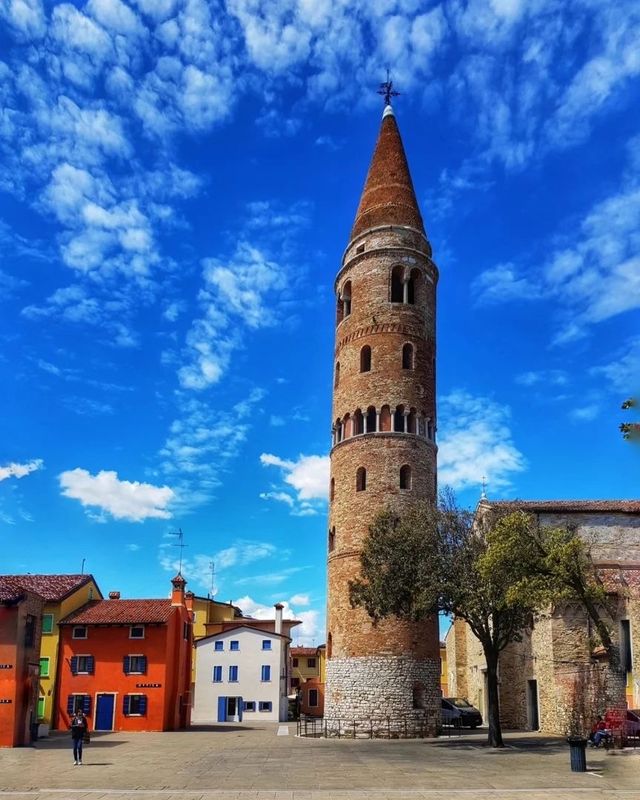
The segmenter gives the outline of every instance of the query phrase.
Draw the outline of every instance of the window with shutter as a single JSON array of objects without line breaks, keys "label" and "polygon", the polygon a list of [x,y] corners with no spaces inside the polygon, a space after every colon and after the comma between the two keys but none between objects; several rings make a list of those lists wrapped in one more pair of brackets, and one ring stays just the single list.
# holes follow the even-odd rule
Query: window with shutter
[{"label": "window with shutter", "polygon": [[123,698],[123,712],[125,716],[130,714],[130,696],[126,694]]},{"label": "window with shutter", "polygon": [[147,696],[145,695],[140,695],[139,709],[139,713],[142,715],[146,714],[147,708]]},{"label": "window with shutter", "polygon": [[82,704],[83,702],[82,708],[85,715],[89,715],[91,710],[91,699],[89,695],[84,695],[82,698]]},{"label": "window with shutter", "polygon": [[124,656],[123,661],[123,671],[125,674],[129,674],[131,670],[130,669],[130,657],[128,656]]},{"label": "window with shutter", "polygon": [[70,661],[70,665],[71,671],[74,675],[78,673],[78,657],[76,656],[72,656]]},{"label": "window with shutter", "polygon": [[73,695],[69,695],[68,697],[67,708],[67,712],[70,716],[74,713],[75,707],[75,696]]}]

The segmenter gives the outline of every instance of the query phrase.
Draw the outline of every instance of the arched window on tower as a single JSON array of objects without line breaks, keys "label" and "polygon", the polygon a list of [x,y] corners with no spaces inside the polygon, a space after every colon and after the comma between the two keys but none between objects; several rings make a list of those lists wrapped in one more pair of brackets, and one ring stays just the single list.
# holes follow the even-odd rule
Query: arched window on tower
[{"label": "arched window on tower", "polygon": [[375,407],[371,406],[367,409],[366,416],[365,432],[370,433],[376,432],[376,411]]},{"label": "arched window on tower", "polygon": [[330,481],[330,501],[334,501],[335,487],[335,479],[332,477]]},{"label": "arched window on tower", "polygon": [[340,374],[340,362],[338,361],[335,366],[334,381],[334,388],[337,388],[339,386]]},{"label": "arched window on tower", "polygon": [[337,419],[335,425],[336,439],[336,443],[340,443],[343,438],[343,427],[341,419]]},{"label": "arched window on tower", "polygon": [[344,317],[344,304],[339,290],[336,297],[336,325],[339,325],[342,321]]},{"label": "arched window on tower", "polygon": [[348,317],[351,313],[352,301],[352,292],[351,281],[347,281],[344,285],[342,291],[342,295],[343,307],[344,311],[343,314],[344,318]]},{"label": "arched window on tower", "polygon": [[327,658],[331,658],[332,654],[332,634],[333,633],[329,632],[327,638],[327,650],[326,652]]},{"label": "arched window on tower", "polygon": [[366,490],[366,469],[363,467],[359,467],[356,473],[356,491],[362,491]]},{"label": "arched window on tower", "polygon": [[416,269],[411,271],[408,283],[407,296],[407,302],[410,304],[420,304],[422,300],[422,276],[420,271]]},{"label": "arched window on tower", "polygon": [[328,547],[329,553],[333,551],[335,547],[335,525],[333,528],[329,530],[328,539]]},{"label": "arched window on tower", "polygon": [[394,432],[405,432],[405,427],[404,406],[402,405],[398,405],[394,413],[394,424],[393,428]]},{"label": "arched window on tower", "polygon": [[402,303],[403,301],[403,278],[404,268],[400,265],[398,265],[393,268],[391,275],[391,302]]},{"label": "arched window on tower", "polygon": [[409,413],[406,419],[406,433],[417,434],[417,414],[415,408],[411,408]]},{"label": "arched window on tower", "polygon": [[361,348],[360,355],[360,372],[367,372],[371,370],[372,357],[371,352],[371,347],[368,345],[366,345]]},{"label": "arched window on tower", "polygon": [[347,439],[352,437],[353,435],[352,419],[348,412],[343,419],[343,429],[342,433],[343,439]]},{"label": "arched window on tower", "polygon": [[404,343],[402,350],[402,368],[408,370],[412,370],[414,367],[414,352],[413,345],[409,343]]},{"label": "arched window on tower", "polygon": [[362,412],[360,409],[357,409],[354,414],[353,421],[353,431],[354,435],[359,435],[364,433],[364,420]]},{"label": "arched window on tower", "polygon": [[390,408],[387,404],[381,407],[380,418],[380,432],[387,432],[392,430],[392,418]]},{"label": "arched window on tower", "polygon": [[411,467],[408,465],[403,465],[400,470],[400,489],[405,490],[410,490],[412,481]]}]

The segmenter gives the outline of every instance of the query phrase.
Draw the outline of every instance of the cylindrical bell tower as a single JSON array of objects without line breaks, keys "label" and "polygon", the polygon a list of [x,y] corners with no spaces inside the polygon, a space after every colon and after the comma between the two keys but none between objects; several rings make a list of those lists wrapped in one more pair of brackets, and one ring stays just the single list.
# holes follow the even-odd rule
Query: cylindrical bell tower
[{"label": "cylindrical bell tower", "polygon": [[435,309],[438,274],[417,203],[399,131],[391,105],[387,105],[353,228],[335,284],[337,307],[333,397],[328,560],[327,664],[325,719],[362,722],[385,717],[396,720],[422,718],[431,726],[438,724],[440,704],[440,662],[437,618],[416,624],[391,618],[374,625],[364,609],[350,607],[348,583],[359,575],[361,547],[378,512],[389,506],[401,512],[418,501],[436,500]]}]

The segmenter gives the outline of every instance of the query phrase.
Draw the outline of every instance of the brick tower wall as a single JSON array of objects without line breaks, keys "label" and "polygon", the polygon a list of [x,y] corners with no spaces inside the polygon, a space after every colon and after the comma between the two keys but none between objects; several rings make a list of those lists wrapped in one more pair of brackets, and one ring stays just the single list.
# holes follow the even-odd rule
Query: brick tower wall
[{"label": "brick tower wall", "polygon": [[[440,668],[438,626],[435,618],[417,624],[390,618],[374,624],[364,609],[350,607],[348,583],[360,574],[360,551],[374,517],[385,507],[401,512],[418,501],[435,500],[437,490],[435,428],[435,289],[438,275],[427,240],[420,232],[405,226],[385,226],[359,234],[349,245],[335,285],[339,300],[350,290],[350,314],[339,310],[334,363],[338,379],[334,383],[328,573],[328,651],[325,718],[363,720],[383,717],[426,716],[431,727],[438,723],[440,710]],[[399,267],[405,278],[412,274],[416,283],[414,303],[391,301],[391,272]],[[412,415],[405,417],[402,432],[394,430],[394,412],[399,405]],[[371,370],[361,371],[361,349],[367,344],[371,349]],[[400,467],[411,467],[411,488],[400,488]],[[402,351],[405,344],[413,345],[412,368],[403,368]],[[357,471],[366,469],[366,489],[357,491]],[[364,416],[370,408],[369,424],[356,422],[358,409]]]}]

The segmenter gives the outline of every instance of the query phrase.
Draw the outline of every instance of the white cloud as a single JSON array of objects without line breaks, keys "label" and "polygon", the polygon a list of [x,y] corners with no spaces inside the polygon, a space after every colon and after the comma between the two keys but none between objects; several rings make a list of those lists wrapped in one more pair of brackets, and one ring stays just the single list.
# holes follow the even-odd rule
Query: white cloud
[{"label": "white cloud", "polygon": [[329,473],[329,456],[310,456],[300,455],[296,461],[283,459],[272,454],[264,453],[260,456],[260,463],[265,467],[274,466],[280,468],[283,472],[283,481],[297,492],[296,503],[287,492],[267,492],[260,495],[263,499],[270,499],[285,503],[291,507],[293,516],[311,516],[317,514],[320,502],[328,499]]},{"label": "white cloud", "polygon": [[23,463],[12,462],[6,465],[0,467],[0,481],[13,477],[20,479],[28,475],[33,472],[43,468],[43,459],[34,459],[30,461]]},{"label": "white cloud", "polygon": [[635,175],[614,193],[593,205],[578,225],[567,223],[572,232],[556,238],[550,246],[550,256],[540,267],[516,267],[512,264],[498,266],[484,271],[473,281],[472,290],[479,304],[501,303],[517,300],[552,300],[557,304],[555,344],[565,344],[584,337],[591,326],[640,307],[640,189]]},{"label": "white cloud", "polygon": [[566,386],[569,381],[568,375],[564,370],[554,369],[549,370],[529,371],[518,374],[515,378],[515,382],[520,385],[527,387],[542,385],[547,386],[551,385],[556,386]]},{"label": "white cloud", "polygon": [[606,387],[607,391],[617,393],[624,399],[640,391],[640,338],[633,338],[623,344],[613,360],[606,364],[595,366],[589,371],[592,376],[605,379],[607,383]]},{"label": "white cloud", "polygon": [[131,543],[127,544],[126,549],[131,552],[136,552],[140,550],[141,549],[140,545],[139,545],[135,543]]},{"label": "white cloud", "polygon": [[438,479],[441,487],[449,486],[457,490],[480,486],[484,475],[491,490],[508,488],[514,475],[527,467],[526,460],[513,442],[510,424],[510,409],[488,398],[474,396],[463,390],[457,390],[439,399],[439,429],[441,433],[438,446]]},{"label": "white cloud", "polygon": [[296,594],[291,597],[289,602],[293,606],[308,606],[310,603],[310,599],[308,594]]},{"label": "white cloud", "polygon": [[595,402],[572,409],[569,413],[569,417],[572,421],[577,423],[593,421],[599,415],[601,407],[599,403]]},{"label": "white cloud", "polygon": [[[291,634],[295,644],[303,646],[314,646],[324,643],[324,630],[321,624],[322,615],[316,610],[310,610],[299,612],[295,611],[295,605],[308,605],[308,596],[304,595],[296,595],[288,602],[284,600],[280,601],[284,605],[283,618],[300,620],[302,624],[293,628]],[[244,615],[259,619],[275,619],[275,607],[258,603],[250,595],[246,595],[233,602],[242,610]],[[306,602],[300,602],[300,599]]]},{"label": "white cloud", "polygon": [[172,516],[169,507],[175,496],[174,491],[166,485],[161,487],[146,483],[120,480],[116,472],[103,470],[94,475],[81,468],[61,472],[59,476],[60,487],[64,496],[77,500],[86,508],[108,513],[115,519],[122,519],[138,522],[148,518],[157,518],[166,519]]}]

